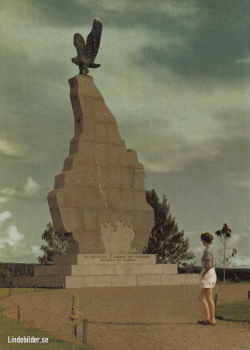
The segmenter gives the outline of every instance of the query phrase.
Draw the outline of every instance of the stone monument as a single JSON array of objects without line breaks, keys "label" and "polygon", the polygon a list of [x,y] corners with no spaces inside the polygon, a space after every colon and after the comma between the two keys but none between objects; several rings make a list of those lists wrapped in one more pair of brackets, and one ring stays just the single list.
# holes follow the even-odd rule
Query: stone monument
[{"label": "stone monument", "polygon": [[130,254],[137,253],[141,254],[148,240],[150,232],[154,224],[153,210],[147,203],[145,194],[144,181],[145,176],[142,164],[138,163],[136,152],[126,149],[124,140],[120,137],[115,119],[107,107],[100,93],[94,85],[92,77],[85,75],[79,75],[69,80],[70,88],[70,95],[74,116],[75,132],[70,144],[69,154],[64,163],[63,172],[55,177],[55,189],[48,194],[48,201],[55,231],[63,233],[69,244],[69,254]]},{"label": "stone monument", "polygon": [[197,276],[177,275],[177,265],[163,264],[156,264],[155,255],[143,254],[143,249],[147,244],[151,230],[154,224],[153,210],[146,200],[144,184],[145,173],[142,165],[138,160],[135,151],[126,148],[124,141],[119,134],[116,122],[114,117],[107,107],[102,96],[94,84],[92,77],[87,75],[89,68],[98,68],[94,61],[99,47],[102,25],[96,19],[93,23],[93,28],[87,39],[86,45],[80,34],[75,34],[74,41],[78,55],[72,61],[79,66],[80,71],[79,75],[69,79],[70,91],[70,97],[74,115],[74,135],[70,143],[69,156],[64,160],[63,171],[55,177],[54,189],[48,194],[48,202],[55,230],[61,233],[68,244],[68,255],[61,255],[56,257],[55,266],[35,266],[34,278],[15,278],[14,285],[21,286],[33,285],[42,286],[74,288],[86,287],[155,285],[176,284],[191,283],[197,283]]}]

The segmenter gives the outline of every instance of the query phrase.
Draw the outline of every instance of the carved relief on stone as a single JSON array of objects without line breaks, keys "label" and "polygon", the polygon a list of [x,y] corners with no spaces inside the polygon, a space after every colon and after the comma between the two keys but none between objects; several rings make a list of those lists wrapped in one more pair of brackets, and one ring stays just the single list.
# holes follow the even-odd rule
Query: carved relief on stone
[{"label": "carved relief on stone", "polygon": [[135,232],[132,226],[124,222],[118,221],[113,224],[112,222],[101,225],[101,235],[104,245],[106,254],[131,254],[136,253],[135,240]]}]

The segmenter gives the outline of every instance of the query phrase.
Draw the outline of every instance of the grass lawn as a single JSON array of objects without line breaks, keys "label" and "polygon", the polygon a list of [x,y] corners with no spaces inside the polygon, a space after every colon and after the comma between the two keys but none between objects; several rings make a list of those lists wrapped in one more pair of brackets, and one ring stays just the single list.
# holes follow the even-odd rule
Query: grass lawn
[{"label": "grass lawn", "polygon": [[[0,350],[7,350],[17,349],[26,350],[33,349],[53,350],[57,349],[64,350],[88,350],[89,348],[65,341],[55,337],[47,333],[31,327],[27,327],[16,320],[9,318],[3,314],[4,307],[0,304]],[[16,338],[20,336],[23,337],[32,336],[36,338],[40,338],[40,341],[44,341],[44,343],[8,343],[8,337],[12,337]],[[13,288],[11,291],[11,295],[19,293],[25,293],[34,291],[34,289],[22,288]],[[5,297],[9,295],[9,288],[0,288],[0,301]]]},{"label": "grass lawn", "polygon": [[250,324],[250,300],[243,300],[245,301],[241,301],[230,303],[219,305],[216,308],[216,317],[223,317],[224,320],[241,321],[249,322]]}]

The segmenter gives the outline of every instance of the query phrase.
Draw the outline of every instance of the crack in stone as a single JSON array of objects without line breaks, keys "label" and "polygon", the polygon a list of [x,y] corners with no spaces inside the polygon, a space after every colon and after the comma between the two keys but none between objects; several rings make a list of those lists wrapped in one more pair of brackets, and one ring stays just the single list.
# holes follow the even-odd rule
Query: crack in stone
[{"label": "crack in stone", "polygon": [[101,175],[99,162],[96,156],[95,157],[98,169],[99,179],[99,187],[100,191],[102,194],[104,198],[106,203],[105,204],[106,207],[108,207],[107,198],[104,192],[103,191],[101,184]]}]

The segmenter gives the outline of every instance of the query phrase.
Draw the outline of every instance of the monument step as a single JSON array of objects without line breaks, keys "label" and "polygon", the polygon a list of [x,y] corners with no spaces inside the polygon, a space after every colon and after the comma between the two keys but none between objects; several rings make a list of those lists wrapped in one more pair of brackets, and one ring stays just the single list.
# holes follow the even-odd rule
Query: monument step
[{"label": "monument step", "polygon": [[66,276],[66,288],[76,288],[99,287],[127,287],[165,285],[173,285],[194,284],[198,285],[199,281],[199,276],[194,274],[186,275],[182,274],[178,275],[174,274],[164,275],[156,274],[158,275],[147,274],[143,275],[120,275],[86,276]]},{"label": "monument step", "polygon": [[34,277],[28,276],[14,277],[12,281],[13,287],[28,287],[32,288],[36,287],[55,288],[76,288],[99,287],[129,287],[144,286],[167,285],[191,285],[199,283],[199,274],[171,274],[165,275],[155,274],[145,274],[143,275],[112,275],[80,276],[40,276]]},{"label": "monument step", "polygon": [[177,264],[130,264],[125,262],[117,264],[109,264],[105,265],[99,264],[91,264],[67,265],[36,266],[34,269],[34,276],[70,276],[105,275],[112,275],[151,274],[177,274]]},{"label": "monument step", "polygon": [[55,263],[57,265],[69,265],[88,264],[86,265],[95,264],[124,264],[122,263],[131,264],[156,264],[156,254],[78,254],[74,255],[70,254],[68,255],[60,255],[56,256]]}]

